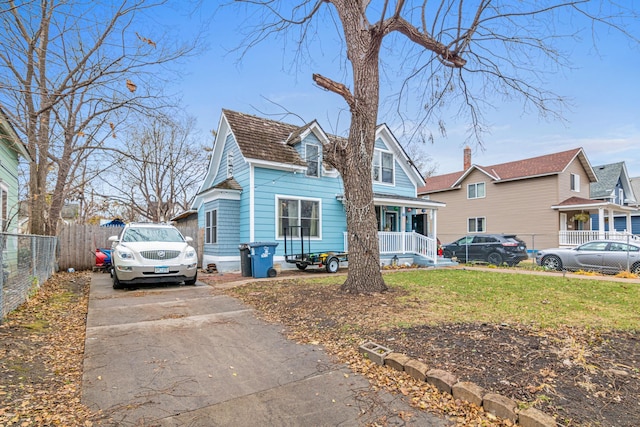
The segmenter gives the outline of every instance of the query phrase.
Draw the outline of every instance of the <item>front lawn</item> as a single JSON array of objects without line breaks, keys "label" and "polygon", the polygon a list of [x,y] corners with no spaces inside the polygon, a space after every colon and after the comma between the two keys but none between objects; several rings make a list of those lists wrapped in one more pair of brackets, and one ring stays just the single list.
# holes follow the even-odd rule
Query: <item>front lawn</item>
[{"label": "front lawn", "polygon": [[515,399],[523,407],[533,406],[555,417],[559,424],[570,426],[632,426],[640,419],[640,342],[637,337],[640,326],[640,283],[636,280],[613,281],[573,278],[556,275],[466,269],[411,270],[385,273],[385,279],[390,288],[389,293],[369,295],[348,295],[338,291],[344,276],[315,277],[311,274],[269,282],[254,283],[233,289],[232,293],[257,308],[264,318],[284,324],[292,338],[304,342],[318,343],[378,386],[393,389],[407,395],[416,406],[456,417],[461,424],[491,423],[470,409],[428,394],[421,385],[408,386],[406,378],[397,377],[386,368],[374,375],[373,368],[362,362],[356,348],[365,341],[373,341],[426,363],[429,367],[448,370],[460,379],[475,382],[487,390]]}]

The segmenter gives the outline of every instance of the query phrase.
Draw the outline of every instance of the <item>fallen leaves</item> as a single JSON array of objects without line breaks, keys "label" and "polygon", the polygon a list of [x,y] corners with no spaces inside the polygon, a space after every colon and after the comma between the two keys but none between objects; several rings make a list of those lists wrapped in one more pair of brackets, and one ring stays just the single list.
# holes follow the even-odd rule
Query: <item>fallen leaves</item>
[{"label": "fallen leaves", "polygon": [[[447,370],[464,380],[471,381],[490,391],[512,398],[527,407],[535,407],[555,417],[560,424],[575,426],[580,425],[637,425],[639,410],[636,404],[640,381],[637,368],[638,342],[637,333],[568,327],[541,329],[529,325],[487,324],[434,324],[426,306],[422,310],[423,325],[412,318],[411,326],[401,327],[410,302],[402,288],[392,288],[387,293],[367,296],[342,294],[338,285],[312,283],[302,280],[289,279],[249,284],[227,290],[255,308],[265,320],[283,324],[288,337],[299,342],[321,346],[339,361],[348,364],[354,373],[366,377],[373,388],[403,395],[416,408],[449,416],[460,425],[487,426],[510,426],[511,422],[499,419],[476,406],[457,401],[447,394],[440,393],[425,382],[417,381],[405,374],[385,366],[379,366],[362,356],[356,349],[365,342],[374,341],[425,363],[430,367]],[[610,369],[625,366],[619,375],[610,374]]]},{"label": "fallen leaves", "polygon": [[10,314],[0,328],[0,426],[29,426],[34,425],[57,426],[92,426],[91,413],[81,402],[81,387],[89,277],[87,273],[61,274],[54,276],[46,282],[35,296],[17,310]]}]

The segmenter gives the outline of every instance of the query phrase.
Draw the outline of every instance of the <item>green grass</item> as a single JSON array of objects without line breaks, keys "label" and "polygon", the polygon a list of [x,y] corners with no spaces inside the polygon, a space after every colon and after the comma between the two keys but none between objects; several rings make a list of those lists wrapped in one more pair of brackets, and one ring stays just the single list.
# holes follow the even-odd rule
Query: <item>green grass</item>
[{"label": "green grass", "polygon": [[577,279],[554,276],[480,271],[471,269],[465,270],[444,269],[403,271],[384,275],[385,281],[391,290],[401,289],[407,292],[400,297],[404,307],[397,319],[390,319],[391,323],[410,324],[414,323],[465,322],[480,322],[536,325],[540,327],[577,326],[601,329],[640,330],[640,284],[633,281],[623,282]]}]

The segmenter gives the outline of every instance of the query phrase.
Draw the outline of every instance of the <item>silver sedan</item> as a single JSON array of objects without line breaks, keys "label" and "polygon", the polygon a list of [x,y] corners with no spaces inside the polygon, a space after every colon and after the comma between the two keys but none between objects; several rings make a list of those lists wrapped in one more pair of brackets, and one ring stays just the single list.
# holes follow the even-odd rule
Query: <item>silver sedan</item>
[{"label": "silver sedan", "polygon": [[537,264],[552,270],[567,270],[574,271],[581,270],[615,274],[621,271],[629,271],[635,274],[640,274],[640,243],[627,243],[622,241],[608,240],[598,240],[589,242],[573,248],[558,248],[539,251],[536,256]]}]

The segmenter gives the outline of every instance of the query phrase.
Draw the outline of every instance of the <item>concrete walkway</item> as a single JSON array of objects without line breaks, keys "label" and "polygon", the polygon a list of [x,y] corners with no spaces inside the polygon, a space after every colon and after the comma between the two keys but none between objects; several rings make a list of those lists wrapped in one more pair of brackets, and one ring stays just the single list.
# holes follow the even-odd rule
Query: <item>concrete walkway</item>
[{"label": "concrete walkway", "polygon": [[286,339],[278,325],[271,325],[259,320],[251,309],[208,285],[151,287],[134,290],[112,290],[109,274],[96,273],[92,274],[87,324],[83,384],[83,404],[103,414],[96,426],[360,426],[378,422],[382,425],[449,426],[450,422],[410,408],[401,397],[371,390],[367,379],[354,374],[344,365],[332,363],[320,346],[297,344]]}]

